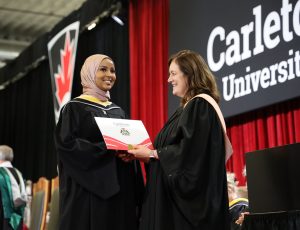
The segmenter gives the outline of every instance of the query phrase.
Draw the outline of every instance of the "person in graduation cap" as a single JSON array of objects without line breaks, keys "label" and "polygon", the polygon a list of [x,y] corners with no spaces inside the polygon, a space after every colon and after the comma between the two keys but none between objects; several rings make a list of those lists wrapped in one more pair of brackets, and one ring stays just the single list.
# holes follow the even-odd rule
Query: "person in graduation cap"
[{"label": "person in graduation cap", "polygon": [[94,118],[95,117],[116,118],[120,119],[125,118],[125,113],[120,107],[110,101],[110,97],[109,90],[111,90],[116,80],[116,74],[115,65],[112,59],[105,55],[98,54],[88,57],[85,61],[81,70],[81,81],[83,92],[80,96],[71,100],[62,108],[57,126],[55,132],[55,140],[58,158],[60,200],[60,211],[59,230],[94,230],[98,229],[107,230],[134,230],[138,228],[138,209],[143,188],[143,184],[141,172],[138,163],[134,160],[131,161],[123,152],[120,157],[116,151],[108,150]]},{"label": "person in graduation cap", "polygon": [[215,79],[204,60],[198,53],[184,49],[172,56],[169,60],[169,75],[168,82],[173,86],[173,94],[181,98],[181,104],[177,111],[172,115],[158,134],[154,143],[154,150],[138,145],[128,152],[139,159],[149,159],[149,170],[147,176],[147,182],[145,198],[143,203],[140,230],[230,230],[228,207],[227,182],[226,176],[225,161],[232,152],[231,145],[227,137],[224,119],[218,106],[219,96]]}]

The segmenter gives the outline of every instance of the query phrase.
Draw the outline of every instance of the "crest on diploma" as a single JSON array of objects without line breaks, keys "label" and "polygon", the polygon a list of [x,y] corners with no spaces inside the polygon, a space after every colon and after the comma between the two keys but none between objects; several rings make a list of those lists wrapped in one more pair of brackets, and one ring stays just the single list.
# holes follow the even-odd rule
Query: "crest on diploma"
[{"label": "crest on diploma", "polygon": [[56,123],[58,120],[60,110],[64,104],[66,104],[71,98],[71,93],[73,80],[75,61],[79,30],[79,20],[69,25],[62,30],[53,37],[48,43],[48,52],[51,76],[52,89],[54,106],[55,118]]},{"label": "crest on diploma", "polygon": [[120,133],[124,136],[130,136],[130,132],[126,129],[125,128],[121,128]]}]

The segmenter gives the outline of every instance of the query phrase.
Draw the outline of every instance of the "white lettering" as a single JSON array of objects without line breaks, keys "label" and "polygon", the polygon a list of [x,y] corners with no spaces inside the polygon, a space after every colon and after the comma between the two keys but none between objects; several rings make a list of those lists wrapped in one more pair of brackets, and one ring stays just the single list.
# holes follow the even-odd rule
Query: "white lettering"
[{"label": "white lettering", "polygon": [[213,47],[215,39],[218,35],[220,37],[220,41],[224,41],[225,37],[225,31],[223,27],[217,26],[219,27],[214,28],[210,35],[208,40],[207,51],[207,60],[210,67],[212,71],[217,71],[221,69],[224,64],[225,60],[225,56],[224,52],[220,53],[219,61],[217,62],[214,61],[214,52]]},{"label": "white lettering", "polygon": [[249,48],[249,36],[251,32],[253,32],[254,23],[252,22],[249,23],[249,24],[242,27],[241,28],[241,32],[243,36],[243,53],[241,55],[241,59],[244,60],[251,57],[251,52]]},{"label": "white lettering", "polygon": [[[262,5],[258,5],[252,9],[253,20],[246,24],[240,27],[240,30],[233,30],[226,34],[225,29],[220,26],[215,27],[211,32],[209,36],[207,48],[207,56],[208,64],[212,71],[219,71],[224,65],[231,66],[242,61],[264,52],[265,48],[272,49],[278,46],[282,40],[286,42],[291,42],[294,38],[294,34],[300,36],[300,0],[297,1],[294,6],[287,0],[282,0],[282,7],[277,11],[272,11],[267,14],[265,18],[262,18]],[[270,84],[275,84],[274,78],[272,78]],[[253,33],[254,40],[253,44],[251,43]],[[216,45],[216,50],[214,47]]]},{"label": "white lettering", "polygon": [[281,75],[278,75],[278,81],[279,83],[283,83],[287,80],[287,76],[288,76],[286,68],[287,68],[287,62],[285,61],[281,61],[279,64],[278,69],[278,73]]},{"label": "white lettering", "polygon": [[300,77],[300,55],[299,51],[296,51],[295,54],[295,59],[294,57],[295,64],[295,68],[296,76],[299,77]]},{"label": "white lettering", "polygon": [[234,97],[237,98],[245,95],[245,82],[243,77],[241,77],[239,78],[234,80],[235,88],[235,93]]},{"label": "white lettering", "polygon": [[262,69],[251,72],[250,66],[245,67],[247,75],[236,78],[236,74],[231,74],[222,78],[223,86],[223,98],[227,101],[247,95],[253,93],[257,92],[260,88],[265,89],[271,86],[284,83],[286,81],[295,79],[300,76],[300,52],[298,49],[295,53],[292,49],[289,52],[289,58],[279,63],[275,63],[267,67],[263,67]]},{"label": "white lettering", "polygon": [[259,77],[261,72],[259,69],[258,71],[251,73],[250,76],[251,82],[253,87],[253,91],[256,92],[258,90],[259,82]]},{"label": "white lettering", "polygon": [[[288,80],[290,80],[294,78],[295,78],[294,69],[294,65],[293,58],[289,58],[288,60],[289,72],[288,76]],[[289,50],[289,54],[290,56],[293,55],[293,50]]]},{"label": "white lettering", "polygon": [[250,82],[251,84],[250,80],[250,76],[248,73],[245,77],[246,85],[245,95],[247,95],[251,93]]},{"label": "white lettering", "polygon": [[293,34],[289,29],[289,14],[292,10],[292,4],[289,4],[289,0],[283,0],[282,3],[281,13],[282,17],[282,32],[284,41],[288,42],[292,40],[293,38]]},{"label": "white lettering", "polygon": [[[226,76],[222,78],[223,86],[223,96],[224,100],[229,101],[233,98],[234,92],[234,82],[235,74],[231,74],[228,78],[228,76]],[[227,85],[228,81],[229,78],[230,84],[231,85]],[[228,92],[229,90],[229,94]]]},{"label": "white lettering", "polygon": [[253,50],[253,54],[256,55],[263,52],[264,50],[264,46],[262,44],[261,26],[261,5],[256,6],[258,7],[253,8],[253,14],[255,17],[255,48]]},{"label": "white lettering", "polygon": [[226,44],[227,46],[230,45],[226,51],[226,63],[229,67],[230,66],[241,61],[240,50],[240,40],[239,35],[237,31],[231,31],[226,38]]},{"label": "white lettering", "polygon": [[271,35],[279,31],[280,29],[280,18],[278,13],[274,11],[270,13],[269,14],[266,18],[264,25],[263,38],[264,36],[264,42],[267,48],[271,49],[275,47],[279,44],[280,40],[279,35],[276,35],[272,40]]},{"label": "white lettering", "polygon": [[270,72],[268,68],[263,68],[262,72],[261,70],[260,80],[260,84],[262,88],[266,88],[269,87]]},{"label": "white lettering", "polygon": [[[245,93],[246,95],[251,93],[251,89],[250,84],[251,86],[250,82],[251,84],[250,80],[250,76],[248,73],[245,77],[246,83],[246,89]],[[250,66],[247,66],[246,68],[246,72],[249,73],[250,71]]]},{"label": "white lettering", "polygon": [[278,64],[277,63],[275,64],[270,66],[271,77],[270,86],[276,85],[277,83],[275,76],[276,78],[276,72],[278,68]]},{"label": "white lettering", "polygon": [[295,6],[294,8],[293,17],[293,27],[295,32],[299,37],[300,35],[300,1],[298,0],[298,1]]}]

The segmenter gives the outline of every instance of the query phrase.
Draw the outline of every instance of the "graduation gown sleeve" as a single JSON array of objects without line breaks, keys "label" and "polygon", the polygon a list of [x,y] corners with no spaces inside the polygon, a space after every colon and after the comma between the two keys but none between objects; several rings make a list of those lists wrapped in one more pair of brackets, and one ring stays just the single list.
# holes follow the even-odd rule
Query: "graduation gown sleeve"
[{"label": "graduation gown sleeve", "polygon": [[159,159],[163,170],[166,175],[166,182],[175,204],[188,221],[195,226],[205,219],[210,220],[220,216],[220,210],[224,210],[224,206],[227,200],[225,165],[225,153],[222,128],[214,109],[208,102],[201,98],[195,98],[187,104],[182,113],[175,133],[170,139],[169,144],[158,150]]}]

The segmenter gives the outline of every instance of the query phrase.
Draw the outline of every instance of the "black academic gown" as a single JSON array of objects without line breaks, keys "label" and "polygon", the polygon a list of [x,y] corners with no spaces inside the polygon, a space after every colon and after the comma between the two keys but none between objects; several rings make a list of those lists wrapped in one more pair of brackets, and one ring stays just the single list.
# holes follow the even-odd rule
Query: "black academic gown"
[{"label": "black academic gown", "polygon": [[106,107],[83,99],[78,98],[72,100],[63,107],[56,129],[55,137],[56,147],[58,155],[58,163],[60,182],[60,230],[99,230],[136,230],[138,221],[137,212],[139,203],[139,199],[143,184],[138,164],[134,161],[126,163],[116,157],[116,151],[111,151],[106,149],[104,141],[96,123],[94,117],[125,118],[124,111],[116,105],[112,104]]},{"label": "black academic gown", "polygon": [[222,128],[214,108],[206,101],[202,98],[195,98],[186,105],[185,109],[179,108],[167,122],[156,138],[154,146],[158,151],[159,160],[151,160],[149,164],[149,170],[145,198],[142,211],[141,223],[140,230],[229,230],[228,204],[227,185],[225,165],[225,154]]}]

